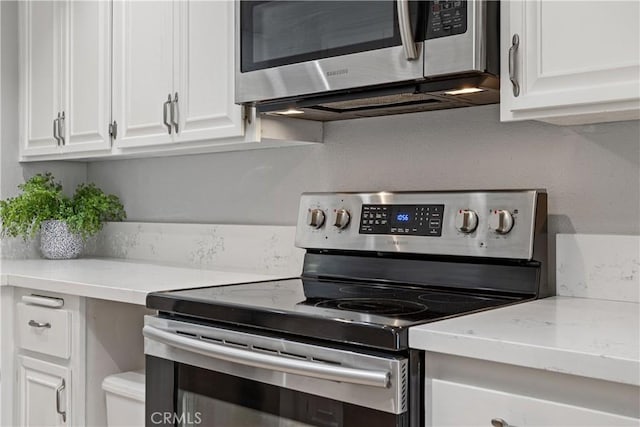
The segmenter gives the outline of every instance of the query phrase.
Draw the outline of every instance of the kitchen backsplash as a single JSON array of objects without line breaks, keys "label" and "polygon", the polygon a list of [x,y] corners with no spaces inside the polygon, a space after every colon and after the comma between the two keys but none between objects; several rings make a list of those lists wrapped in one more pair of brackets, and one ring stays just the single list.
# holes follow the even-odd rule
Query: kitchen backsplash
[{"label": "kitchen backsplash", "polygon": [[640,302],[640,236],[612,235],[558,234],[556,238],[557,247],[556,286],[557,295],[566,296],[636,302]]},{"label": "kitchen backsplash", "polygon": [[2,238],[0,241],[0,259],[34,259],[41,258],[38,248],[39,241],[37,239],[26,241],[20,238]]},{"label": "kitchen backsplash", "polygon": [[203,269],[236,270],[260,273],[268,273],[295,276],[300,274],[305,251],[294,247],[295,227],[199,224],[154,223],[122,222],[106,224],[104,230],[87,244],[84,255],[138,260]]}]

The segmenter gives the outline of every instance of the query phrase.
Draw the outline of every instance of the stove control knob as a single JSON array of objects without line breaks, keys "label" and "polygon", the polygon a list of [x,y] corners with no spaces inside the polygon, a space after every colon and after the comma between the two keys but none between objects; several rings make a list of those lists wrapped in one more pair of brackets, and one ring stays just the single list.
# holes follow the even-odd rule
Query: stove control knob
[{"label": "stove control knob", "polygon": [[349,212],[345,209],[338,209],[336,212],[334,224],[333,224],[337,229],[341,230],[347,227],[350,221],[350,216]]},{"label": "stove control knob", "polygon": [[313,209],[309,209],[307,217],[307,224],[314,229],[318,229],[322,227],[325,221],[325,213],[320,209],[317,208]]},{"label": "stove control knob", "polygon": [[506,234],[510,232],[514,224],[514,220],[512,214],[507,210],[493,210],[489,219],[489,227],[493,230],[498,234]]},{"label": "stove control knob", "polygon": [[458,211],[456,218],[456,228],[461,232],[467,234],[471,233],[476,230],[478,223],[478,217],[476,211],[466,209],[462,209]]}]

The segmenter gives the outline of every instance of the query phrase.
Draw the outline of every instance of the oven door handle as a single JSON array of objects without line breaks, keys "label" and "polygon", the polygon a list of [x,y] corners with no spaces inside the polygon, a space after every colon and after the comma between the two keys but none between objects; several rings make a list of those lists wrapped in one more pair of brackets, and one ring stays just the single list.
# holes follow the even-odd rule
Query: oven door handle
[{"label": "oven door handle", "polygon": [[390,387],[390,372],[358,369],[323,363],[261,353],[255,351],[236,348],[183,336],[147,325],[143,329],[143,335],[148,339],[159,342],[172,347],[213,358],[249,366],[321,379],[384,388]]}]

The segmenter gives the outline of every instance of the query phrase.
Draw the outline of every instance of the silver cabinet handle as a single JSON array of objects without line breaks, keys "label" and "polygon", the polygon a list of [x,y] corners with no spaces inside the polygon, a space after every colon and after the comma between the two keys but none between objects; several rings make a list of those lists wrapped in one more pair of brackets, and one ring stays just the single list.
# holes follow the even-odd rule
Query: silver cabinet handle
[{"label": "silver cabinet handle", "polygon": [[60,140],[58,134],[58,123],[60,119],[60,114],[59,112],[57,118],[53,120],[53,136],[56,141],[58,146],[60,146]]},{"label": "silver cabinet handle", "polygon": [[61,145],[65,146],[64,127],[65,117],[65,113],[63,110],[60,117],[58,120],[58,137],[59,135]]},{"label": "silver cabinet handle", "polygon": [[167,128],[169,134],[173,133],[172,132],[172,128],[171,125],[168,121],[168,112],[167,110],[170,105],[172,102],[171,98],[171,94],[168,95],[168,99],[163,105],[163,122],[164,124]]},{"label": "silver cabinet handle", "polygon": [[61,410],[61,394],[62,392],[65,388],[65,381],[63,378],[61,384],[56,390],[56,411],[60,416],[61,414],[63,422],[66,422],[66,411]]},{"label": "silver cabinet handle", "polygon": [[299,375],[308,377],[383,388],[388,388],[390,381],[390,373],[385,371],[375,371],[351,368],[341,366],[303,360],[292,359],[280,356],[254,352],[250,350],[239,349],[218,344],[206,342],[196,338],[190,338],[182,336],[147,325],[143,329],[143,335],[148,339],[162,343],[172,347],[203,355],[208,357],[254,367]]},{"label": "silver cabinet handle", "polygon": [[36,320],[30,320],[28,323],[29,326],[37,328],[51,328],[51,324],[48,322],[44,323],[35,321]]},{"label": "silver cabinet handle", "polygon": [[397,0],[397,8],[398,22],[401,39],[405,54],[407,60],[414,60],[418,58],[418,52],[411,27],[409,0]]},{"label": "silver cabinet handle", "polygon": [[172,101],[171,108],[171,121],[174,127],[176,135],[179,131],[179,114],[178,97],[178,93],[176,92],[174,96],[174,100]]},{"label": "silver cabinet handle", "polygon": [[509,425],[504,419],[500,418],[493,418],[491,421],[491,425],[494,427],[509,427]]},{"label": "silver cabinet handle", "polygon": [[519,45],[519,34],[514,34],[512,38],[512,44],[509,50],[509,77],[512,84],[513,92],[514,97],[518,97],[520,92],[520,87],[517,79],[516,66],[516,53],[518,49]]},{"label": "silver cabinet handle", "polygon": [[117,137],[117,133],[118,127],[117,122],[115,119],[113,122],[109,124],[108,129],[109,127],[109,135],[114,139],[118,138]]}]

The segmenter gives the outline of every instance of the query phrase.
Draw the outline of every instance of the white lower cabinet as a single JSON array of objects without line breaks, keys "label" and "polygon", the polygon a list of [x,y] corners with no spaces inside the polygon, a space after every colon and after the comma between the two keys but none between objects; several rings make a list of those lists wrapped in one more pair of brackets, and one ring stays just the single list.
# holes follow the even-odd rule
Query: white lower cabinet
[{"label": "white lower cabinet", "polygon": [[[0,357],[3,380],[1,385],[3,394],[1,426],[39,427],[50,426],[86,426],[85,412],[86,392],[86,342],[85,299],[77,296],[18,288],[2,287],[1,312],[2,333],[0,346],[2,350]],[[9,380],[8,372],[14,372],[13,381]]]},{"label": "white lower cabinet", "polygon": [[638,419],[603,412],[581,407],[468,385],[440,380],[432,380],[431,387],[431,426],[492,426],[501,427],[516,426],[520,427],[529,426],[638,426]]},{"label": "white lower cabinet", "polygon": [[58,426],[67,426],[70,415],[69,400],[71,381],[71,373],[69,369],[63,366],[24,356],[18,356],[18,400],[19,404],[18,413],[18,425],[27,427]]},{"label": "white lower cabinet", "polygon": [[640,427],[640,387],[632,383],[618,383],[601,379],[562,373],[557,371],[510,364],[443,353],[425,352],[425,427],[453,426],[484,427],[596,426],[600,427],[631,426]]},{"label": "white lower cabinet", "polygon": [[139,370],[144,367],[144,349],[142,331],[144,315],[151,313],[144,306],[89,298],[41,290],[27,289],[10,285],[0,287],[0,372],[2,372],[0,408],[0,426],[40,427],[49,426],[107,426],[105,395],[101,385],[106,377],[116,373]]}]

